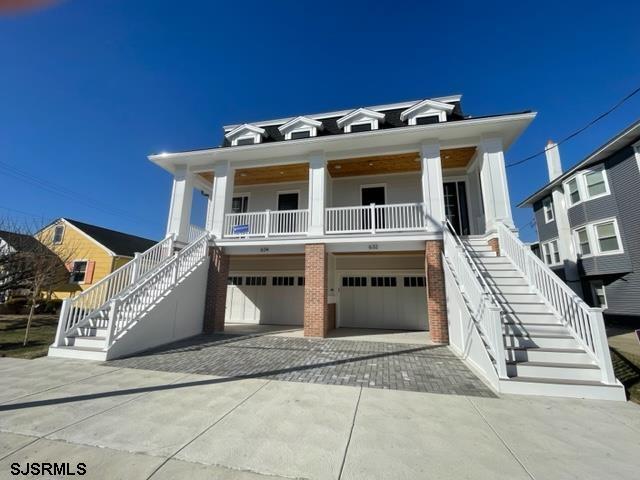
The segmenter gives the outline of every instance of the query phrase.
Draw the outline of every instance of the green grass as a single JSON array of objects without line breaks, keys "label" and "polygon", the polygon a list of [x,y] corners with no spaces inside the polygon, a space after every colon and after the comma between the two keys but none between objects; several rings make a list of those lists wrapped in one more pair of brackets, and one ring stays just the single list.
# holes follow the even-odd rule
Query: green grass
[{"label": "green grass", "polygon": [[0,357],[4,356],[31,359],[46,355],[49,347],[55,338],[58,317],[54,315],[37,315],[33,318],[27,345],[23,347],[23,342],[27,321],[27,315],[0,315]]}]

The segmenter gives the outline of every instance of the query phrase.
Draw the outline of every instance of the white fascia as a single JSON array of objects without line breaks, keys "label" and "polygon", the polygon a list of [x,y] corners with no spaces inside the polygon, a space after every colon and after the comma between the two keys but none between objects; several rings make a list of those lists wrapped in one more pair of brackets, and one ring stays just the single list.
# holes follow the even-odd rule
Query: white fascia
[{"label": "white fascia", "polygon": [[401,113],[400,118],[403,121],[408,120],[408,125],[416,125],[416,119],[420,117],[431,116],[438,116],[440,122],[445,122],[447,119],[446,115],[454,110],[454,105],[447,103],[426,99],[415,104]]},{"label": "white fascia", "polygon": [[310,137],[317,137],[317,131],[322,128],[322,122],[303,116],[299,116],[282,125],[277,129],[285,136],[285,140],[290,140],[292,132],[301,131],[310,131]]},{"label": "white fascia", "polygon": [[249,124],[242,124],[225,134],[225,137],[231,141],[233,146],[237,145],[238,140],[246,138],[252,138],[254,143],[260,143],[262,137],[266,136],[266,129]]},{"label": "white fascia", "polygon": [[351,125],[370,123],[371,125],[371,130],[378,130],[379,122],[384,121],[385,115],[386,114],[365,108],[359,108],[355,110],[337,120],[337,124],[339,128],[344,128],[344,133],[350,133],[351,129]]}]

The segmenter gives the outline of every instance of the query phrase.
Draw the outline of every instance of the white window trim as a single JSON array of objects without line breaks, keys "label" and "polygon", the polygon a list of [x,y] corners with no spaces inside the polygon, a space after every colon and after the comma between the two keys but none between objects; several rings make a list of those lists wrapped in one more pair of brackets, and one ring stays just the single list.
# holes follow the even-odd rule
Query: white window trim
[{"label": "white window trim", "polygon": [[[601,256],[618,255],[624,253],[624,249],[617,220],[615,217],[613,217],[586,224],[580,225],[572,230],[572,235],[574,243],[574,246],[580,258],[588,258],[596,256]],[[600,249],[600,244],[597,235],[596,227],[607,223],[613,223],[616,236],[619,248],[613,251],[602,252]],[[579,243],[577,231],[584,228],[586,230],[591,253],[586,255],[579,254]]]},{"label": "white window trim", "polygon": [[417,125],[417,118],[433,116],[437,116],[440,122],[447,122],[447,113],[451,113],[454,109],[454,105],[449,104],[428,99],[417,102],[417,103],[401,113],[401,120],[407,120],[408,125]]},{"label": "white window trim", "polygon": [[[87,259],[76,259],[72,261],[72,267],[70,272],[69,273],[69,284],[72,284],[83,285],[87,282],[85,282],[86,278],[86,268],[87,270],[89,264],[89,260]],[[71,280],[71,275],[72,275],[75,268],[75,263],[86,263],[85,271],[85,275],[82,281],[78,282],[74,281]]]},{"label": "white window trim", "polygon": [[[555,238],[541,243],[541,252],[543,261],[547,266],[552,267],[559,266],[563,264],[563,260],[560,256],[559,245],[559,238]],[[551,253],[550,257],[552,263],[547,263],[546,258],[545,246],[549,247]],[[554,253],[558,253],[559,262],[553,262],[554,257]],[[555,252],[550,249],[551,245],[554,241],[556,245]]]},{"label": "white window trim", "polygon": [[[555,215],[553,201],[551,197],[546,197],[542,202],[544,221],[545,219],[545,224],[551,223],[551,222],[555,221]],[[550,213],[550,219],[548,214],[548,213]],[[547,202],[545,205],[545,200]]]},{"label": "white window trim", "polygon": [[[563,186],[567,204],[570,208],[586,202],[610,195],[610,189],[607,171],[603,164],[597,168],[591,168],[583,170],[577,173],[563,182]],[[603,179],[605,188],[605,192],[594,196],[589,195],[586,180],[586,176],[591,173],[600,172],[602,172]],[[575,203],[571,203],[571,199],[568,185],[570,181],[576,179],[580,200]]]},{"label": "white window trim", "polygon": [[285,140],[292,140],[292,134],[298,132],[309,132],[309,137],[316,137],[319,129],[322,129],[322,123],[323,122],[306,117],[299,116],[286,123],[278,128],[280,132],[284,135]]},{"label": "white window trim", "polygon": [[265,129],[248,124],[243,124],[233,129],[224,135],[231,141],[231,146],[238,146],[238,141],[246,139],[253,139],[253,144],[257,144],[261,143],[262,137],[266,135]]},{"label": "white window trim", "polygon": [[362,125],[367,124],[371,125],[371,130],[377,130],[379,127],[379,122],[384,120],[385,114],[365,108],[359,108],[337,120],[337,124],[339,128],[343,128],[344,133],[351,133],[351,129],[352,125]]},{"label": "white window trim", "polygon": [[632,146],[634,150],[634,155],[638,166],[639,172],[640,170],[640,142],[636,142],[636,143],[632,145]]},{"label": "white window trim", "polygon": [[[55,226],[54,225],[54,229],[52,237],[52,244],[55,245],[59,245],[63,243],[64,241],[65,228],[64,224],[60,224]],[[55,233],[58,228],[61,228],[62,230],[61,240],[57,242],[55,240]]]},{"label": "white window trim", "polygon": [[608,309],[608,301],[606,292],[606,288],[602,280],[594,280],[589,282],[589,284],[593,300],[595,301],[598,297],[596,290],[596,286],[593,284],[599,282],[602,289],[602,291],[604,299],[604,303],[598,306],[604,310]]}]

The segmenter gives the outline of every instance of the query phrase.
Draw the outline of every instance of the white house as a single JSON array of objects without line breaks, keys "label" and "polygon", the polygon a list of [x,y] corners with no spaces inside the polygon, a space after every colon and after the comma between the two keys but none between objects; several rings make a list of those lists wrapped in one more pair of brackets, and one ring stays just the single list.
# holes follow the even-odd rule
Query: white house
[{"label": "white house", "polygon": [[[99,288],[63,308],[58,336],[50,354],[78,357],[79,345],[85,357],[112,358],[205,331],[223,331],[226,322],[299,325],[307,336],[323,337],[334,327],[422,330],[435,343],[447,343],[499,391],[610,398],[620,396],[621,387],[613,375],[600,313],[586,306],[518,240],[513,223],[503,154],[536,116],[530,112],[474,117],[463,114],[460,95],[436,98],[225,126],[223,145],[210,149],[153,155],[148,158],[174,176],[166,239]],[[204,230],[191,225],[192,195],[197,189],[209,196]]]}]

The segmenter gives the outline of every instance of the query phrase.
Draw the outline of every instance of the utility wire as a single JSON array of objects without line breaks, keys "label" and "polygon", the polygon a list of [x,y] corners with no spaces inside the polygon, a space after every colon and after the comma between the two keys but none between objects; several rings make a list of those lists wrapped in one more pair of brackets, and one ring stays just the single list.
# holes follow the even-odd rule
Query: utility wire
[{"label": "utility wire", "polygon": [[[582,133],[596,123],[607,116],[621,106],[639,92],[640,92],[640,86],[639,86],[615,104],[615,105],[605,112],[601,114],[582,127],[559,141],[556,145],[560,145]],[[520,165],[533,159],[543,154],[552,147],[545,147],[545,149],[528,157],[508,164],[506,168]]]}]

